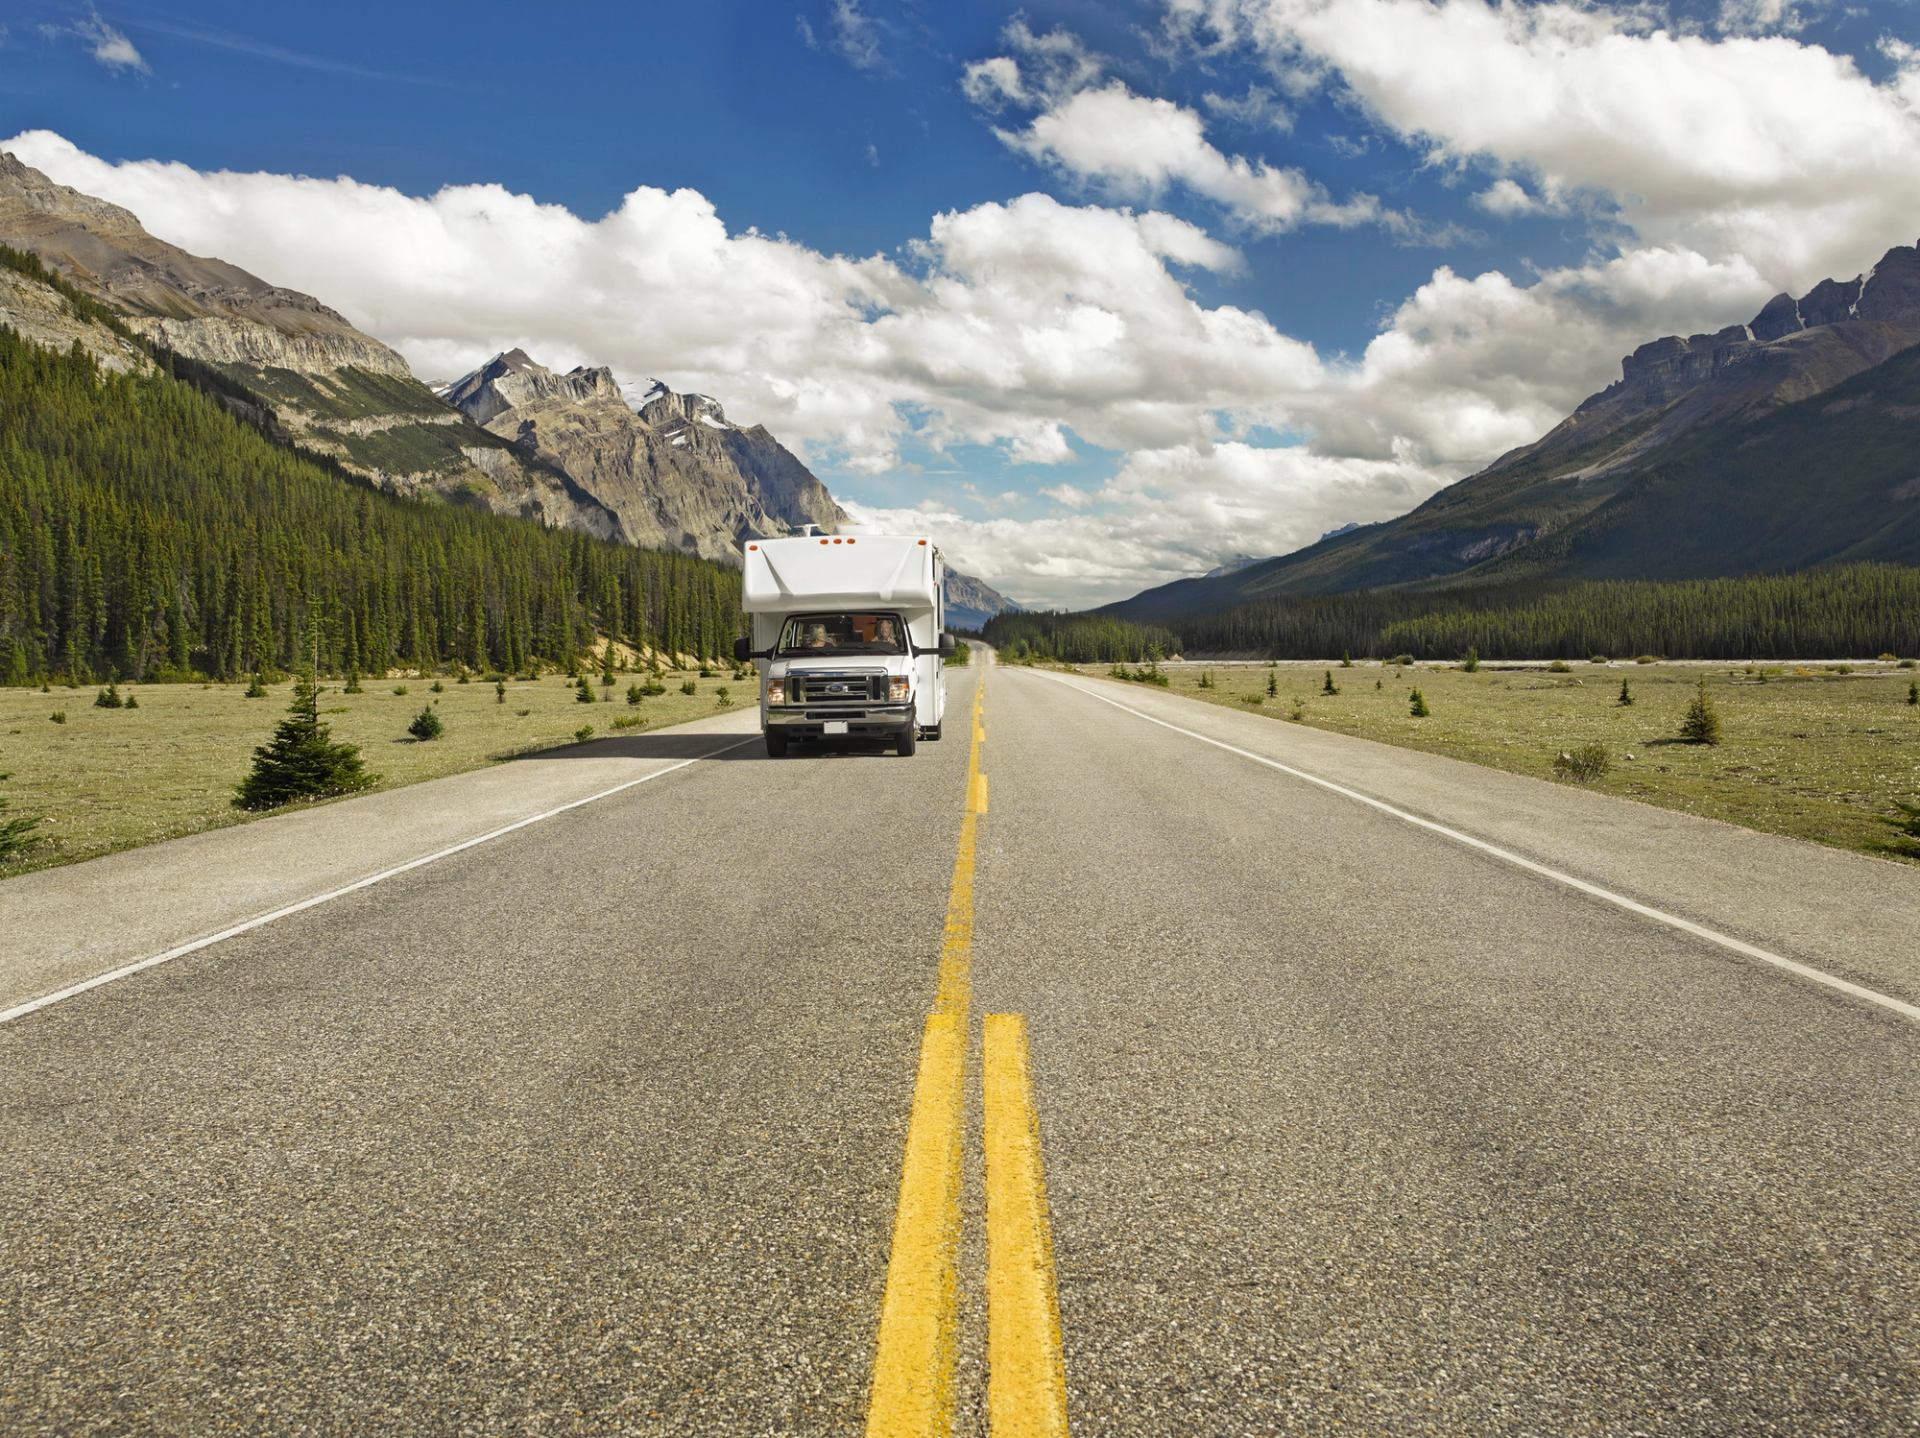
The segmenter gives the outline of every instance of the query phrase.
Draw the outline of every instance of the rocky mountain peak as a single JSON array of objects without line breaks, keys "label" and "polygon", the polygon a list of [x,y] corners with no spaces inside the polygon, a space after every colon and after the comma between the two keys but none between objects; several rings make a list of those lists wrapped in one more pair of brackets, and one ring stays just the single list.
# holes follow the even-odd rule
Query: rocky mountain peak
[{"label": "rocky mountain peak", "polygon": [[546,402],[581,404],[598,400],[619,400],[619,388],[609,368],[578,367],[561,376],[533,359],[519,347],[499,354],[443,390],[441,397],[482,426],[508,410]]},{"label": "rocky mountain peak", "polygon": [[643,392],[636,406],[638,413],[650,424],[664,432],[678,431],[697,424],[713,430],[728,430],[737,428],[727,420],[722,406],[719,401],[710,396],[690,392],[682,393],[674,392],[658,379],[649,380],[649,388]]}]

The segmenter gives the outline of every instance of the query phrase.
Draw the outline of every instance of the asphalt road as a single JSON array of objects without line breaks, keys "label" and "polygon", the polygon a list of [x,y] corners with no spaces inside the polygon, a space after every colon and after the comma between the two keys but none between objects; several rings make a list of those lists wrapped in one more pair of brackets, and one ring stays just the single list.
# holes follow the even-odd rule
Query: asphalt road
[{"label": "asphalt road", "polygon": [[[1071,1423],[1077,1434],[1916,1434],[1920,1417],[1920,880],[1912,870],[1116,685],[987,670],[969,946],[955,939],[956,846],[969,796],[965,711],[983,671],[951,675],[947,737],[910,758],[846,751],[771,762],[739,742],[743,719],[588,748],[589,779],[534,784],[523,817],[651,778],[0,1024],[0,1431],[9,1434],[807,1434],[861,1431],[928,1012],[958,1013],[970,1048],[958,1212],[955,1431],[986,1431],[986,1270],[978,1052],[984,1014],[1025,1015]],[[379,815],[381,840],[304,878],[269,824],[245,847],[156,850],[0,884],[0,936],[33,933],[34,963],[0,964],[11,1003],[233,925],[244,906],[324,893],[460,841],[405,829],[403,794],[492,796],[467,838],[501,827],[503,791],[448,782],[318,812]],[[124,941],[101,941],[91,898],[217,859],[236,873],[217,903],[167,889]]]}]

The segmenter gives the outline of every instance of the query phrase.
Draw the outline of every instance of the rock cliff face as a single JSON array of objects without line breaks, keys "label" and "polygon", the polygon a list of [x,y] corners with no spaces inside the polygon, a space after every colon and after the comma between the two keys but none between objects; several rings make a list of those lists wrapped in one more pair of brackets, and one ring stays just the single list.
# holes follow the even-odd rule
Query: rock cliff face
[{"label": "rock cliff face", "polygon": [[[467,423],[415,380],[401,356],[310,296],[276,286],[224,261],[194,256],[149,234],[129,211],[57,183],[8,154],[0,153],[0,243],[34,254],[66,281],[120,313],[127,328],[205,369],[221,401],[274,436],[327,456],[349,470],[398,493],[439,493],[451,500],[610,537],[618,530],[612,517],[552,469],[529,465],[509,445]],[[0,318],[24,329],[29,307],[17,286],[0,288]]]},{"label": "rock cliff face", "polygon": [[210,363],[282,367],[305,373],[327,373],[350,366],[380,374],[411,378],[402,357],[311,297],[276,287],[225,261],[194,256],[149,235],[130,211],[56,183],[11,155],[0,153],[0,237],[15,247],[31,250],[71,281],[124,311],[130,326],[181,354]]},{"label": "rock cliff face", "polygon": [[947,569],[943,585],[943,607],[947,625],[952,629],[979,630],[993,615],[1003,612],[1021,612],[1023,608],[981,581],[955,570]]},{"label": "rock cliff face", "polygon": [[107,371],[145,373],[153,364],[141,347],[99,323],[78,314],[64,296],[46,284],[10,268],[0,267],[0,319],[28,341],[52,350],[67,351],[77,342]]},{"label": "rock cliff face", "polygon": [[1621,380],[1583,402],[1572,415],[1540,440],[1500,458],[1487,474],[1580,453],[1579,478],[1592,480],[1632,467],[1647,453],[1712,420],[1743,413],[1757,417],[1830,388],[1920,342],[1920,247],[1895,247],[1868,273],[1847,281],[1824,280],[1804,296],[1777,295],[1746,325],[1689,337],[1669,336],[1642,346],[1623,360]]},{"label": "rock cliff face", "polygon": [[715,559],[737,560],[739,544],[747,538],[790,534],[809,522],[830,530],[847,518],[821,483],[762,427],[735,427],[712,397],[677,393],[655,383],[630,404],[610,369],[581,367],[563,374],[551,371],[517,349],[502,354],[449,387],[443,396],[472,422],[565,473],[617,519],[622,537],[635,544],[680,548]]}]

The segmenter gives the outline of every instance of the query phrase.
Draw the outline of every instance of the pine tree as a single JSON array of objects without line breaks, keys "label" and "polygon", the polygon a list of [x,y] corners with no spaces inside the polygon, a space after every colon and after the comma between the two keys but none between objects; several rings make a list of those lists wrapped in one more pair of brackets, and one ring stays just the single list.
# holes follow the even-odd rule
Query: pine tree
[{"label": "pine tree", "polygon": [[1266,693],[1268,697],[1277,697],[1278,692],[1277,679],[1277,672],[1270,672],[1267,680]]},{"label": "pine tree", "polygon": [[1681,727],[1681,736],[1685,741],[1698,744],[1717,745],[1722,741],[1722,724],[1718,713],[1707,691],[1706,683],[1703,678],[1699,683],[1696,696],[1690,703]]},{"label": "pine tree", "polygon": [[424,742],[434,740],[440,737],[444,731],[444,725],[431,700],[413,719],[408,726],[408,732],[414,739]]},{"label": "pine tree", "polygon": [[596,702],[592,687],[584,674],[577,677],[575,686],[577,702],[589,704]]},{"label": "pine tree", "polygon": [[1911,706],[1920,706],[1920,681],[1915,681],[1910,684],[1906,702]]},{"label": "pine tree", "polygon": [[356,745],[333,742],[328,726],[320,721],[317,702],[319,691],[310,663],[297,678],[287,716],[280,722],[270,743],[255,750],[252,770],[237,788],[235,806],[255,810],[274,808],[296,800],[345,794],[370,787],[377,779],[366,771]]},{"label": "pine tree", "polygon": [[124,707],[124,701],[115,683],[110,681],[107,687],[99,691],[94,702],[94,707],[108,709],[118,709]]},{"label": "pine tree", "polygon": [[495,684],[496,704],[503,704],[506,702],[507,688],[504,680],[497,680]]},{"label": "pine tree", "polygon": [[243,697],[250,699],[263,698],[268,697],[268,691],[264,683],[264,676],[257,670]]},{"label": "pine tree", "polygon": [[1633,705],[1635,701],[1630,689],[1628,681],[1623,678],[1621,688],[1616,702],[1618,707],[1628,707]]},{"label": "pine tree", "polygon": [[1340,690],[1334,683],[1330,670],[1324,672],[1324,679],[1322,691],[1323,695],[1333,696],[1339,694]]},{"label": "pine tree", "polygon": [[346,694],[360,694],[364,692],[360,679],[358,668],[349,668],[347,679],[342,692]]},{"label": "pine tree", "polygon": [[1460,666],[1464,672],[1471,673],[1477,672],[1480,666],[1480,656],[1477,648],[1469,646]]},{"label": "pine tree", "polygon": [[1410,713],[1411,717],[1422,718],[1430,716],[1430,710],[1421,691],[1417,687],[1410,692]]}]

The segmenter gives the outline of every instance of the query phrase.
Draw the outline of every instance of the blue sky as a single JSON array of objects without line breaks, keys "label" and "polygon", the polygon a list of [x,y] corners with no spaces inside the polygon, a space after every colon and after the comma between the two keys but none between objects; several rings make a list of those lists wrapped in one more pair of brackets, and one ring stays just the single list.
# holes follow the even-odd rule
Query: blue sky
[{"label": "blue sky", "polygon": [[[57,178],[130,205],[157,234],[315,293],[402,350],[427,379],[515,342],[551,363],[595,362],[711,392],[804,450],[837,495],[883,521],[919,509],[974,568],[1023,599],[1074,604],[1113,597],[1235,553],[1274,553],[1344,521],[1383,518],[1536,433],[1613,375],[1624,349],[1664,332],[1739,322],[1773,291],[1859,268],[1920,230],[1920,164],[1903,168],[1920,90],[1917,7],[1738,0],[1655,9],[1374,0],[1166,0],[961,6],[886,0],[612,6],[527,19],[524,6],[72,4],[16,0],[0,20],[0,134]],[[578,311],[540,291],[555,243],[594,259],[571,289],[598,297]],[[443,213],[455,194],[491,206],[481,186],[513,198],[478,238]],[[1658,84],[1612,117],[1591,95],[1623,96],[1650,73]],[[1719,87],[1744,99],[1691,112],[1676,98]],[[628,206],[637,191],[692,194],[701,205]],[[315,244],[333,214],[356,242]]]}]

